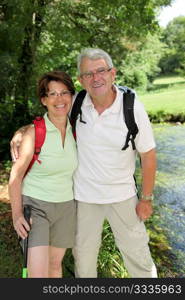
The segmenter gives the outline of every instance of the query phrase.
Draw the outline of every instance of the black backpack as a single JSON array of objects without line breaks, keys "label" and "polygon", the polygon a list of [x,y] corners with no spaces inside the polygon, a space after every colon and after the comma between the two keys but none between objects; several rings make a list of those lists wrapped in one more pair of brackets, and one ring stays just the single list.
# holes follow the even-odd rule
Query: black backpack
[{"label": "black backpack", "polygon": [[[123,113],[125,120],[126,125],[128,129],[128,131],[126,139],[125,144],[121,150],[125,150],[127,149],[129,145],[128,146],[129,141],[131,141],[133,150],[135,150],[135,144],[134,140],[138,132],[138,128],[136,122],[135,124],[134,111],[134,103],[135,95],[133,91],[127,87],[119,86],[118,85],[119,90],[123,92]],[[70,120],[72,127],[72,131],[75,138],[76,138],[76,123],[78,116],[79,114],[80,116],[80,122],[85,123],[87,123],[86,122],[82,120],[82,114],[81,107],[86,94],[86,90],[81,90],[77,95],[76,97],[71,111]]]}]

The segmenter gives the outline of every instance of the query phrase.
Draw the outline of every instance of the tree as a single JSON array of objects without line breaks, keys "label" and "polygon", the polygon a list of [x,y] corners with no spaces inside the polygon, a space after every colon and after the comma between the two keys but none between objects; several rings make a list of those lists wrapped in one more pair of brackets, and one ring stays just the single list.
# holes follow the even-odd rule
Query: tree
[{"label": "tree", "polygon": [[9,36],[4,40],[8,42],[4,44],[4,49],[9,57],[15,57],[15,62],[12,66],[12,69],[15,73],[12,84],[11,93],[12,101],[14,101],[14,109],[13,116],[14,124],[19,124],[29,118],[28,101],[30,90],[31,80],[33,72],[34,63],[37,46],[39,40],[43,22],[44,10],[46,4],[46,0],[35,0],[23,1],[16,0],[16,3],[11,1],[7,2],[2,6],[3,16],[3,22],[6,26],[6,31],[5,29],[4,34]]},{"label": "tree", "polygon": [[170,22],[169,23],[163,33],[162,41],[166,44],[166,50],[161,60],[160,65],[161,68],[163,73],[176,73],[181,74],[185,76],[185,19],[184,15],[179,17],[175,18]]},{"label": "tree", "polygon": [[6,153],[8,140],[17,127],[25,123],[25,119],[29,122],[31,118],[28,105],[28,95],[32,89],[31,80],[33,72],[35,54],[41,30],[44,11],[44,8],[46,1],[42,0],[36,0],[22,1],[18,0],[12,1],[13,0],[8,1],[4,0],[0,5],[0,40],[1,44],[0,55],[0,77],[2,84],[0,90],[1,103],[0,104],[0,124],[1,128],[0,139],[2,140],[1,151]]},{"label": "tree", "polygon": [[125,58],[120,64],[118,70],[118,83],[127,85],[133,88],[139,88],[143,90],[147,88],[149,84],[157,75],[160,71],[158,64],[163,52],[163,44],[160,42],[158,34],[153,35],[149,34],[140,40],[135,41],[125,40],[124,45],[127,49]]},{"label": "tree", "polygon": [[[147,36],[149,32],[154,35],[158,29],[158,25],[156,19],[156,13],[160,6],[168,5],[172,0],[116,0],[118,1],[106,0],[97,1],[91,0],[18,0],[1,0],[0,5],[0,79],[3,84],[0,89],[1,104],[0,107],[0,126],[4,129],[1,132],[0,140],[4,140],[6,136],[11,136],[15,129],[23,124],[28,123],[38,109],[38,105],[35,104],[35,82],[42,73],[49,70],[59,68],[65,70],[75,79],[76,77],[76,57],[81,48],[86,47],[99,47],[104,49],[110,53],[115,63],[120,69],[120,79],[125,71],[123,61],[127,59],[127,65],[128,71],[133,67],[132,62],[136,63],[136,59],[130,59],[131,54],[135,58],[139,57],[139,52],[145,49],[140,45],[147,40]],[[151,77],[151,71],[148,67],[146,75]],[[135,78],[141,77],[137,70]],[[128,44],[134,46],[131,50],[128,46]]]}]

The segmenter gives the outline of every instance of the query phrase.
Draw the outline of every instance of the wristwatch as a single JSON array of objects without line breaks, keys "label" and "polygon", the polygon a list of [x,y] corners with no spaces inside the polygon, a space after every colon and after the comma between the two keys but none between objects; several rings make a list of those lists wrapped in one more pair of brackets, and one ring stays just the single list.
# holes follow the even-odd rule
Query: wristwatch
[{"label": "wristwatch", "polygon": [[147,195],[141,194],[141,199],[145,201],[153,201],[154,197],[154,195],[153,194]]}]

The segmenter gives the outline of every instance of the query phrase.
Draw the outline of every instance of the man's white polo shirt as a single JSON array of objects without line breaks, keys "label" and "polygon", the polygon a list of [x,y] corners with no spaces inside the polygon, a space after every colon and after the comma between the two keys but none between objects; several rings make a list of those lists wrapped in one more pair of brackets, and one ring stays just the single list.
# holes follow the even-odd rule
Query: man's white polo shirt
[{"label": "man's white polo shirt", "polygon": [[[87,123],[81,123],[78,118],[76,125],[77,144],[78,154],[78,165],[74,177],[74,187],[75,199],[84,202],[101,204],[119,202],[133,197],[136,193],[135,182],[133,176],[135,169],[136,151],[133,151],[131,144],[126,150],[121,150],[125,142],[128,130],[124,121],[123,112],[123,94],[116,88],[117,95],[113,104],[100,115],[96,111],[92,102],[87,93],[82,105],[82,119]],[[150,122],[142,104],[135,98],[134,109],[135,118],[139,131],[135,140],[136,148],[138,152],[146,152],[156,147]]]}]

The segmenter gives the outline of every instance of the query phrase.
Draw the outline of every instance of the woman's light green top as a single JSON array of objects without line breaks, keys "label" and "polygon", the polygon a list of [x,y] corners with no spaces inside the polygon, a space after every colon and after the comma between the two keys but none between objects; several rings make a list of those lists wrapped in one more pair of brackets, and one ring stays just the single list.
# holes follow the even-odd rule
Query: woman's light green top
[{"label": "woman's light green top", "polygon": [[22,194],[28,196],[45,201],[52,202],[63,202],[68,201],[74,199],[73,190],[73,174],[77,166],[77,155],[76,144],[72,133],[71,126],[68,119],[67,124],[66,133],[64,146],[63,148],[61,133],[48,118],[47,113],[44,116],[46,127],[46,138],[39,155],[40,165],[36,160],[35,162],[23,181],[22,190]]}]

